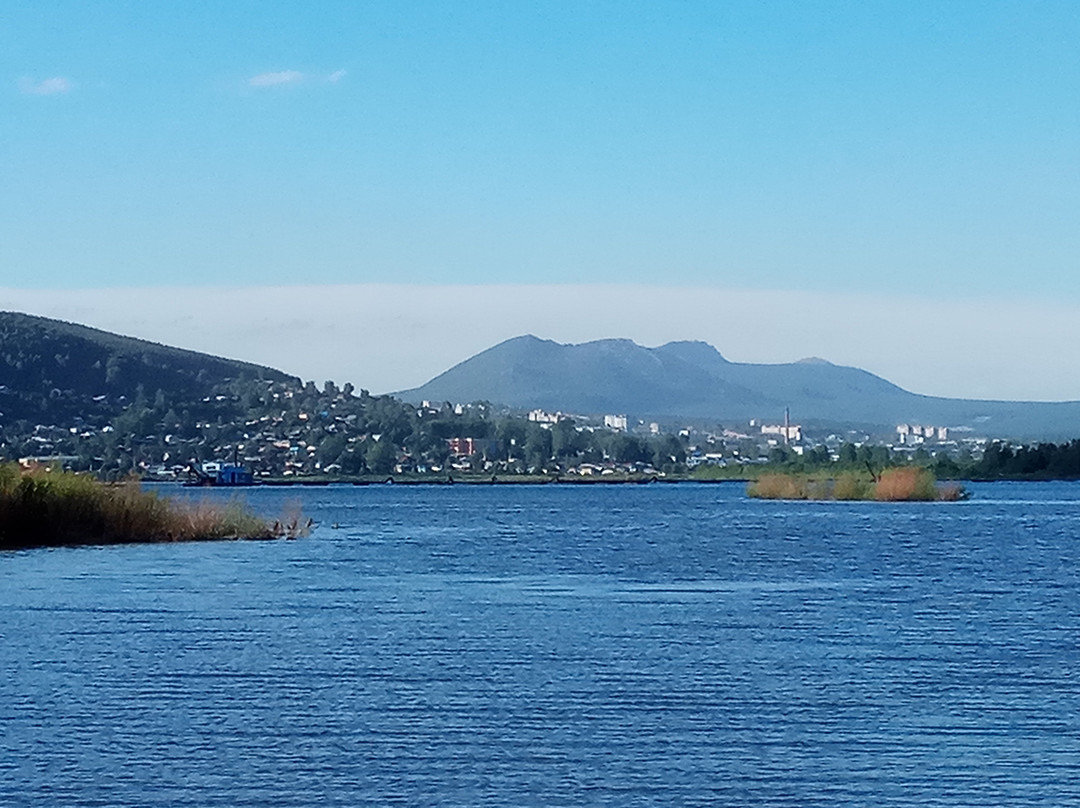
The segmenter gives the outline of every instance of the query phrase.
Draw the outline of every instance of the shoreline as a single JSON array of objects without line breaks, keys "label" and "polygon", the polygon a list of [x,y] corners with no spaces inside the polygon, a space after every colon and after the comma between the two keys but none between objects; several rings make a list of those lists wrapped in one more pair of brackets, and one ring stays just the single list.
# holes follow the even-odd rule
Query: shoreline
[{"label": "shoreline", "polygon": [[[443,486],[456,485],[472,486],[513,485],[537,486],[550,485],[602,485],[695,484],[708,485],[738,483],[746,485],[757,481],[765,475],[704,477],[687,474],[625,475],[479,475],[389,474],[354,477],[273,477],[258,479],[250,485],[190,486],[180,480],[170,479],[140,478],[142,483],[158,485],[173,485],[192,489],[223,489],[352,486],[360,487],[386,485],[418,486],[423,485]],[[941,478],[941,483],[1048,482],[1080,482],[1079,477],[1002,477],[990,478],[974,477]],[[821,479],[831,479],[836,475],[822,475]]]},{"label": "shoreline", "polygon": [[[455,485],[476,486],[520,485],[635,485],[687,483],[745,483],[750,480],[733,478],[701,480],[684,476],[670,476],[656,475],[628,477],[601,476],[591,477],[524,475],[437,476],[433,475],[381,475],[358,478],[269,478],[257,481],[251,485],[189,486],[192,490],[205,489],[240,489],[245,488],[354,486],[359,487],[389,485],[413,486],[424,485],[447,486]],[[142,483],[183,485],[180,481],[172,480],[156,480],[143,478]]]}]

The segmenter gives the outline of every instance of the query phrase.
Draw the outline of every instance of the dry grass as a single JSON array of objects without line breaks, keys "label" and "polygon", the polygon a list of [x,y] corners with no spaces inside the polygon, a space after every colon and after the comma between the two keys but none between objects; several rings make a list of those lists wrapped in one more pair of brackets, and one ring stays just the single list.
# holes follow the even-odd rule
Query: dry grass
[{"label": "dry grass", "polygon": [[749,484],[747,491],[750,497],[768,499],[804,500],[808,498],[807,479],[801,476],[775,473],[762,475],[759,479]]},{"label": "dry grass", "polygon": [[824,480],[804,474],[766,474],[748,486],[747,493],[753,498],[795,500],[835,500],[858,501],[873,500],[885,502],[914,501],[957,501],[967,498],[967,491],[961,485],[951,484],[939,487],[931,471],[915,467],[900,467],[885,470],[875,481],[867,475],[849,472],[841,474],[834,480]]},{"label": "dry grass", "polygon": [[764,475],[748,486],[748,494],[753,497],[770,499],[811,500],[832,499],[832,481],[808,476],[775,473]]},{"label": "dry grass", "polygon": [[928,470],[914,467],[893,468],[883,471],[874,487],[873,498],[879,501],[935,501],[938,497],[934,475]]},{"label": "dry grass", "polygon": [[299,536],[307,530],[298,514],[271,524],[253,514],[240,504],[181,503],[141,490],[136,480],[109,486],[87,476],[39,469],[23,470],[13,464],[0,466],[0,550],[19,547],[234,539],[264,539]]}]

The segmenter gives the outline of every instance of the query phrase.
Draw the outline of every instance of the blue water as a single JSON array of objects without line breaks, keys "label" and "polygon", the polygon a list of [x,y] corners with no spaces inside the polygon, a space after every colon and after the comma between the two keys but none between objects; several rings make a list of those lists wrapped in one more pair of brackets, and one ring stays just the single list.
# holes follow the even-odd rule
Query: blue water
[{"label": "blue water", "polygon": [[975,499],[960,504],[783,503],[746,500],[740,485],[608,487],[393,487],[249,490],[255,509],[273,514],[297,503],[318,525],[306,540],[62,549],[0,554],[0,806],[639,806],[1068,806],[1080,800],[1080,484],[974,485]]}]

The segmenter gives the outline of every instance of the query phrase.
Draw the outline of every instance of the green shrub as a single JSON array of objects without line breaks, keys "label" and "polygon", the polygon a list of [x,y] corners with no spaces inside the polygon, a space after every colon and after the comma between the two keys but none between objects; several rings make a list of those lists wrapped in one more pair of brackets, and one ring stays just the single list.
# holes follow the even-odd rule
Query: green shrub
[{"label": "green shrub", "polygon": [[838,476],[833,486],[833,498],[837,500],[854,501],[867,499],[872,483],[866,476],[846,471]]}]

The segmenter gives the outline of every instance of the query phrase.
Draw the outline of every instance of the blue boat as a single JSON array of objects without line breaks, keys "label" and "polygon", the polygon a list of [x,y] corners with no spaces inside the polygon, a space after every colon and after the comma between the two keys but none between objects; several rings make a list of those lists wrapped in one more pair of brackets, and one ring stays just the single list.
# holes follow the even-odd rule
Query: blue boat
[{"label": "blue boat", "polygon": [[184,484],[188,486],[213,487],[233,487],[257,485],[252,471],[238,462],[238,452],[234,450],[234,460],[232,464],[223,464],[217,461],[200,464],[193,464],[188,468],[189,480]]}]

